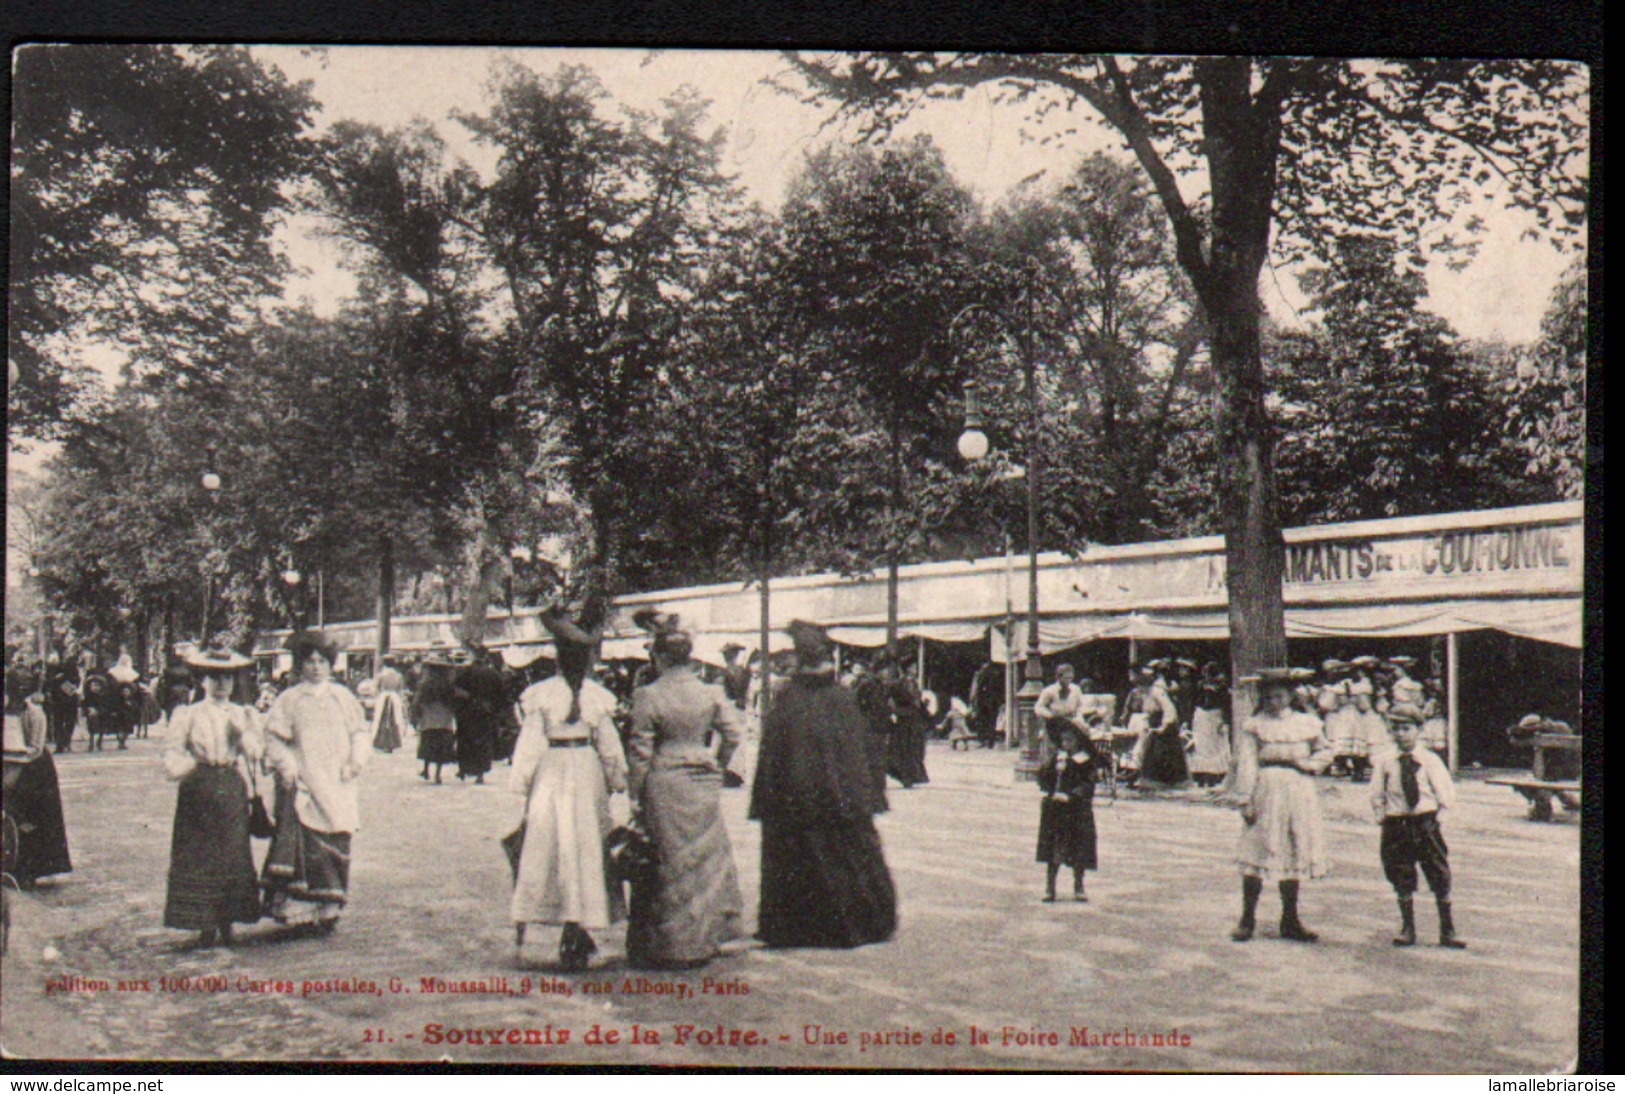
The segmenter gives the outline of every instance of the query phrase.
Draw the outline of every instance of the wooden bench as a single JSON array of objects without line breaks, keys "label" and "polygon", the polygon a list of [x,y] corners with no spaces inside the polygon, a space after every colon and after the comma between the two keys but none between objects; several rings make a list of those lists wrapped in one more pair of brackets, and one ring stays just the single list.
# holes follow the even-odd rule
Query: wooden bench
[{"label": "wooden bench", "polygon": [[1528,779],[1486,779],[1489,784],[1511,787],[1530,802],[1530,819],[1548,821],[1554,819],[1553,798],[1557,799],[1567,812],[1578,812],[1581,807],[1581,787],[1578,780],[1555,780],[1548,778],[1548,756],[1556,754],[1581,753],[1583,740],[1579,735],[1557,734],[1536,734],[1532,739],[1534,751],[1531,774]]}]

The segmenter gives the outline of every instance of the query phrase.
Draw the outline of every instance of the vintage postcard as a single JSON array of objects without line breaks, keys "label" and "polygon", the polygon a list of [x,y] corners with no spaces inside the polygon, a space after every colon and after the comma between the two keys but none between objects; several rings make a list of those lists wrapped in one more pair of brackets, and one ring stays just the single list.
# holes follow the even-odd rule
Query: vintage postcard
[{"label": "vintage postcard", "polygon": [[33,43],[13,54],[6,610],[4,1053],[15,1059],[1050,1071],[1532,1074],[1575,1069],[1580,1048],[1583,762],[1582,633],[1590,70],[1573,61],[428,46],[217,46]]}]

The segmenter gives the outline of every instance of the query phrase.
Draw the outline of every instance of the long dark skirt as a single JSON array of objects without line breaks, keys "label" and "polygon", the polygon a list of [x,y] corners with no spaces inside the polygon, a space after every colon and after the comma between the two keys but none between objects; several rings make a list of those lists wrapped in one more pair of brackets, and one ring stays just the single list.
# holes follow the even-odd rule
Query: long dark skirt
[{"label": "long dark skirt", "polygon": [[21,765],[6,760],[6,786],[4,790],[4,808],[18,830],[18,851],[11,872],[20,884],[29,884],[39,878],[71,872],[72,868],[55,765],[49,751],[43,751],[33,760]]},{"label": "long dark skirt", "polygon": [[483,717],[477,718],[459,718],[455,739],[455,755],[461,777],[479,777],[490,771],[493,765],[496,746],[497,727],[494,721]]},{"label": "long dark skirt", "polygon": [[1040,824],[1036,855],[1036,862],[1064,865],[1076,870],[1097,870],[1097,839],[1092,798],[1093,784],[1083,787],[1082,794],[1062,803],[1047,799],[1041,803]]},{"label": "long dark skirt", "polygon": [[298,818],[295,803],[295,791],[277,787],[276,830],[261,876],[265,911],[282,922],[335,919],[346,901],[351,847],[351,833],[328,833],[306,827]]},{"label": "long dark skirt", "polygon": [[200,767],[180,783],[171,846],[164,926],[196,931],[226,923],[253,923],[260,919],[258,889],[248,828],[250,797],[235,767]]},{"label": "long dark skirt", "polygon": [[643,789],[642,816],[655,848],[654,878],[634,886],[626,941],[628,960],[639,967],[681,965],[707,961],[718,954],[721,943],[741,937],[742,900],[730,844],[718,807],[723,777],[708,758],[668,758],[657,753]]},{"label": "long dark skirt", "polygon": [[896,779],[906,787],[929,782],[924,763],[924,756],[926,740],[926,728],[923,720],[910,717],[899,718],[893,729],[888,741],[887,774]]},{"label": "long dark skirt", "polygon": [[897,929],[896,894],[872,819],[808,829],[769,820],[763,822],[761,855],[762,881],[758,937],[774,947],[848,948],[888,940]]},{"label": "long dark skirt", "polygon": [[1189,781],[1189,773],[1182,739],[1176,730],[1171,728],[1152,732],[1147,743],[1142,764],[1140,779],[1142,783],[1149,781],[1171,786],[1179,785]]},{"label": "long dark skirt", "polygon": [[390,753],[401,747],[403,736],[401,720],[401,706],[398,700],[392,696],[378,699],[381,709],[377,719],[377,729],[372,746],[377,750]]},{"label": "long dark skirt", "polygon": [[457,752],[454,732],[450,729],[425,728],[420,730],[417,759],[427,763],[446,764],[457,762]]}]

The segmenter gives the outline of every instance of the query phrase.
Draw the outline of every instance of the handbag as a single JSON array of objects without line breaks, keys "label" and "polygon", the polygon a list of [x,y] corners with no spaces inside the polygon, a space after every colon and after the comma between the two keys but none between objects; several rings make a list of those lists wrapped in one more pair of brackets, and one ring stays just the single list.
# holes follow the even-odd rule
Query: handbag
[{"label": "handbag", "polygon": [[519,827],[499,841],[503,851],[508,860],[513,877],[516,883],[524,841],[526,828],[525,822],[521,821]]},{"label": "handbag", "polygon": [[249,768],[249,778],[251,789],[248,829],[250,836],[257,839],[270,839],[276,834],[276,827],[258,791],[257,782],[250,763]]},{"label": "handbag", "polygon": [[645,830],[639,816],[634,816],[628,823],[615,828],[606,836],[605,849],[611,879],[616,882],[638,883],[656,864],[656,849],[652,839]]}]

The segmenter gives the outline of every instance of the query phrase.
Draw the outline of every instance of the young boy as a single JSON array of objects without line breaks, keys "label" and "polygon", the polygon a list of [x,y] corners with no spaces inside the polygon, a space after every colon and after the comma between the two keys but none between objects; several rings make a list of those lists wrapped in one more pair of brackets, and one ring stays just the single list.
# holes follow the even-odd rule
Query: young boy
[{"label": "young boy", "polygon": [[1456,950],[1466,947],[1455,935],[1450,902],[1451,877],[1447,849],[1438,824],[1438,812],[1454,805],[1453,785],[1445,765],[1433,752],[1418,748],[1423,713],[1412,704],[1395,704],[1387,713],[1397,751],[1381,758],[1372,777],[1371,805],[1382,830],[1380,853],[1385,874],[1395,890],[1402,919],[1401,933],[1393,939],[1394,946],[1414,946],[1416,938],[1413,896],[1417,888],[1417,867],[1421,869],[1436,900],[1440,924],[1439,946]]}]

